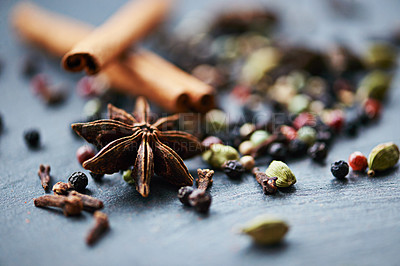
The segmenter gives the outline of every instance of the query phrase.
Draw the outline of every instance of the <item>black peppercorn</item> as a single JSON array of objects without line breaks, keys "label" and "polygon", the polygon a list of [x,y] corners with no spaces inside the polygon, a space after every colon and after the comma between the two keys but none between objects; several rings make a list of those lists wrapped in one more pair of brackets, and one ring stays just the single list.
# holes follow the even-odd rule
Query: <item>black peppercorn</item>
[{"label": "black peppercorn", "polygon": [[30,130],[25,131],[24,136],[24,138],[27,144],[30,148],[38,148],[40,144],[40,134],[38,130],[34,129],[30,129]]},{"label": "black peppercorn", "polygon": [[284,160],[287,155],[287,149],[284,144],[280,143],[273,143],[269,148],[268,152],[273,159],[282,161],[283,160]]},{"label": "black peppercorn", "polygon": [[203,190],[197,189],[196,189],[188,196],[189,204],[192,206],[198,211],[204,213],[206,213],[208,211],[211,204],[212,198],[210,194]]},{"label": "black peppercorn", "polygon": [[68,179],[68,181],[75,190],[80,191],[84,191],[86,187],[88,184],[88,179],[86,175],[84,173],[80,172],[74,172]]},{"label": "black peppercorn", "polygon": [[243,166],[239,161],[233,160],[228,160],[230,161],[226,161],[223,165],[222,168],[224,172],[228,177],[236,179],[241,177],[245,170]]},{"label": "black peppercorn", "polygon": [[333,175],[337,178],[341,179],[345,177],[349,172],[349,166],[346,161],[341,160],[336,162],[335,162],[331,164],[331,171]]},{"label": "black peppercorn", "polygon": [[178,197],[182,204],[186,205],[187,206],[191,206],[189,202],[189,196],[194,190],[193,188],[189,186],[184,186],[186,187],[181,187],[178,192]]},{"label": "black peppercorn", "polygon": [[295,139],[289,142],[288,150],[291,156],[297,157],[303,155],[307,153],[308,145],[304,141],[297,139]]},{"label": "black peppercorn", "polygon": [[97,181],[101,180],[104,176],[104,174],[98,174],[91,172],[90,173],[91,177],[95,180]]},{"label": "black peppercorn", "polygon": [[308,153],[311,158],[316,161],[323,161],[327,156],[328,151],[327,148],[326,144],[322,142],[316,142],[314,145],[309,148]]}]

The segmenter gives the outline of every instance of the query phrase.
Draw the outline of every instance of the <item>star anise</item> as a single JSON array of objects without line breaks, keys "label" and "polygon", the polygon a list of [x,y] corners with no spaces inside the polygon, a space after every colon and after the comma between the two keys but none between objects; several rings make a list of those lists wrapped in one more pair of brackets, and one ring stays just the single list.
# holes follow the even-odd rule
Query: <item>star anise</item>
[{"label": "star anise", "polygon": [[154,173],[165,178],[169,182],[178,186],[187,186],[193,184],[193,178],[190,174],[182,159],[188,158],[200,153],[203,149],[203,147],[198,139],[192,135],[182,131],[173,130],[169,130],[171,126],[179,119],[179,115],[173,115],[159,119],[150,125],[150,111],[148,103],[143,97],[138,97],[133,115],[130,114],[110,104],[108,106],[108,115],[109,119],[98,120],[93,122],[72,124],[72,128],[87,141],[102,149],[93,157],[82,164],[85,169],[97,174],[111,174],[128,168],[133,166],[132,175],[135,181],[137,191],[144,197],[149,196],[149,187],[150,181]]}]

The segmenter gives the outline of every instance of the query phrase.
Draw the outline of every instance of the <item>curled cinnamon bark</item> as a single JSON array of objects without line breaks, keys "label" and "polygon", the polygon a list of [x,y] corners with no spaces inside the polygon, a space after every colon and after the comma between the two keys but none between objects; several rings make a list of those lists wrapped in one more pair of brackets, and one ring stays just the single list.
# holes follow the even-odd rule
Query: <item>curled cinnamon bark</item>
[{"label": "curled cinnamon bark", "polygon": [[[113,61],[106,66],[99,74],[99,78],[104,78],[109,82],[111,87],[116,89],[121,92],[137,96],[141,95],[146,97],[165,109],[172,112],[196,111],[201,112],[206,112],[214,107],[214,89],[192,76],[188,74],[162,58],[148,51],[143,50],[139,53],[129,53],[126,58]],[[32,4],[22,3],[15,7],[12,17],[12,23],[22,38],[36,45],[45,49],[56,56],[62,56],[92,31],[93,27],[75,20],[43,9]]]},{"label": "curled cinnamon bark", "polygon": [[88,74],[94,74],[100,71],[104,66],[113,61],[118,57],[133,43],[143,38],[164,19],[170,8],[172,0],[140,0],[138,1],[130,1],[119,9],[114,15],[107,20],[104,24],[97,28],[74,46],[63,58],[62,63],[66,70],[77,72],[85,69]]}]

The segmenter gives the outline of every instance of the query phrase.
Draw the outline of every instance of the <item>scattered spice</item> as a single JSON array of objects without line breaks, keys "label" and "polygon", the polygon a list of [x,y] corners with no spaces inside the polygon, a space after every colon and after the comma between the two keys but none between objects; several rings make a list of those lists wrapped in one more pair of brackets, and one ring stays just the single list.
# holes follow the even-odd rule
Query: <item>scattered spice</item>
[{"label": "scattered spice", "polygon": [[51,170],[49,165],[44,165],[42,164],[39,166],[38,175],[41,181],[41,184],[44,190],[47,191],[49,188],[50,178],[50,170]]},{"label": "scattered spice", "polygon": [[235,160],[228,160],[230,161],[226,161],[222,166],[222,168],[224,172],[228,177],[233,179],[237,179],[241,177],[245,170],[243,166],[239,161]]},{"label": "scattered spice", "polygon": [[255,161],[253,157],[248,155],[244,155],[246,156],[241,157],[239,161],[242,164],[246,171],[251,171],[249,170],[253,169],[254,165],[255,165]]},{"label": "scattered spice", "polygon": [[208,149],[212,146],[210,145],[217,144],[223,144],[222,140],[220,138],[213,136],[209,136],[207,137],[202,141],[202,145],[207,149]]},{"label": "scattered spice", "polygon": [[83,204],[83,210],[90,212],[94,212],[104,207],[104,205],[102,201],[93,197],[83,194],[80,193],[76,191],[70,191],[68,194],[68,196],[75,196],[81,199]]},{"label": "scattered spice", "polygon": [[56,104],[60,103],[65,100],[66,96],[65,90],[62,85],[51,85],[46,75],[42,74],[38,74],[33,77],[31,81],[31,85],[33,93],[39,96],[45,103],[50,104]]},{"label": "scattered spice", "polygon": [[144,197],[149,196],[149,184],[154,172],[162,176],[171,183],[180,186],[193,184],[193,178],[190,174],[182,159],[191,157],[201,152],[203,147],[197,138],[185,132],[168,130],[163,131],[166,124],[176,121],[180,118],[175,115],[158,119],[155,123],[150,124],[151,115],[148,103],[143,97],[138,97],[136,104],[135,111],[133,116],[124,111],[109,104],[108,108],[109,114],[109,119],[94,121],[95,122],[73,124],[72,127],[75,131],[89,142],[102,149],[92,158],[83,163],[84,168],[96,174],[110,174],[126,169],[130,166],[134,165],[132,176],[135,181],[137,191]]},{"label": "scattered spice", "polygon": [[264,245],[270,245],[275,244],[281,241],[288,231],[289,227],[284,221],[277,219],[269,217],[270,216],[262,215],[264,216],[259,216],[250,221],[244,226],[241,228],[241,232],[250,236],[257,244]]},{"label": "scattered spice", "polygon": [[285,145],[281,143],[272,143],[269,148],[268,150],[268,154],[275,160],[285,160],[285,159],[287,156],[287,150],[286,145]]},{"label": "scattered spice", "polygon": [[296,181],[297,181],[295,176],[289,167],[283,162],[274,160],[274,162],[273,160],[267,169],[266,168],[265,174],[270,177],[277,177],[276,184],[277,187],[288,187],[296,183]]},{"label": "scattered spice", "polygon": [[368,162],[366,157],[361,152],[357,151],[355,152],[354,152],[350,155],[348,160],[349,162],[350,167],[355,171],[358,171],[363,172],[367,169],[368,165]]},{"label": "scattered spice", "polygon": [[336,162],[335,162],[331,164],[331,171],[334,176],[339,179],[343,179],[349,172],[349,166],[346,161],[341,160]]},{"label": "scattered spice", "polygon": [[369,169],[368,174],[370,176],[374,176],[376,171],[383,171],[391,168],[395,166],[399,160],[399,149],[397,145],[391,142],[387,143],[380,144],[373,148],[368,157],[368,165]]},{"label": "scattered spice", "polygon": [[209,169],[197,169],[198,176],[198,180],[197,178],[196,181],[198,185],[198,189],[203,190],[207,190],[207,188],[211,186],[213,182],[213,179],[214,171]]},{"label": "scattered spice", "polygon": [[276,177],[271,177],[267,176],[264,172],[260,171],[260,169],[256,167],[254,168],[253,168],[252,172],[256,179],[258,183],[262,186],[264,194],[268,195],[270,194],[274,194],[278,191],[277,190],[276,182],[278,178]]},{"label": "scattered spice", "polygon": [[53,194],[62,195],[68,195],[69,191],[69,190],[73,189],[72,185],[70,183],[58,182],[53,186],[52,191],[55,193]]},{"label": "scattered spice", "polygon": [[188,198],[189,204],[193,207],[199,212],[204,213],[208,212],[209,209],[212,201],[212,199],[211,195],[207,192],[203,190],[199,189],[195,189],[189,196]]},{"label": "scattered spice", "polygon": [[308,153],[308,154],[314,161],[321,162],[326,158],[328,153],[328,149],[325,143],[321,142],[317,142],[309,148]]},{"label": "scattered spice", "polygon": [[88,180],[87,175],[81,172],[75,172],[68,178],[68,182],[72,188],[78,191],[84,191],[86,187],[88,184]]},{"label": "scattered spice", "polygon": [[238,151],[234,148],[230,146],[221,144],[213,144],[210,148],[209,150],[205,151],[202,155],[203,160],[209,163],[212,167],[217,168],[221,168],[225,161],[232,160],[238,160],[240,157]]},{"label": "scattered spice", "polygon": [[29,148],[33,149],[37,149],[40,145],[40,134],[38,130],[36,129],[31,129],[24,132],[24,137],[25,141]]},{"label": "scattered spice", "polygon": [[55,207],[62,208],[65,216],[71,216],[78,215],[82,212],[83,208],[83,204],[81,199],[80,198],[75,196],[71,196],[67,197],[58,195],[46,195],[34,199],[34,205],[37,207]]},{"label": "scattered spice", "polygon": [[95,220],[95,222],[94,226],[90,229],[88,234],[86,238],[86,242],[88,245],[92,245],[96,243],[101,237],[104,233],[108,231],[110,227],[109,224],[108,217],[105,213],[98,211],[96,211],[93,216]]},{"label": "scattered spice", "polygon": [[76,152],[76,156],[79,163],[81,164],[85,161],[90,159],[95,156],[95,150],[91,147],[87,145],[82,145]]},{"label": "scattered spice", "polygon": [[184,186],[186,187],[181,187],[178,192],[178,197],[182,204],[186,205],[187,206],[191,206],[189,202],[189,196],[194,190],[193,188],[189,186]]}]

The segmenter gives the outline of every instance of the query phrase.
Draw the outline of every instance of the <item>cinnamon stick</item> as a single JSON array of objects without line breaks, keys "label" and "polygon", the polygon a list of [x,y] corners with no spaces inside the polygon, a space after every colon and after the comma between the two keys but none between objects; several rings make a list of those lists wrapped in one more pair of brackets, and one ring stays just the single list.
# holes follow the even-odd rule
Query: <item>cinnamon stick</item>
[{"label": "cinnamon stick", "polygon": [[119,9],[112,17],[107,20],[104,24],[97,28],[74,46],[62,59],[62,64],[66,70],[77,72],[85,69],[88,74],[94,74],[98,72],[106,65],[122,54],[133,43],[143,38],[164,19],[170,8],[172,0],[137,0],[135,1],[130,1]]},{"label": "cinnamon stick", "polygon": [[[201,112],[205,112],[214,107],[214,97],[213,88],[203,83],[162,58],[148,51],[143,50],[139,53],[130,53],[126,56],[126,60],[115,60],[105,67],[98,75],[103,77],[110,82],[111,87],[128,94],[145,96],[160,106],[171,112],[180,112],[192,110]],[[70,18],[40,8],[32,4],[24,3],[20,3],[15,7],[12,19],[12,23],[21,37],[27,41],[45,49],[56,56],[61,56],[69,50],[92,31],[93,27]],[[201,103],[206,102],[206,105]]]}]

